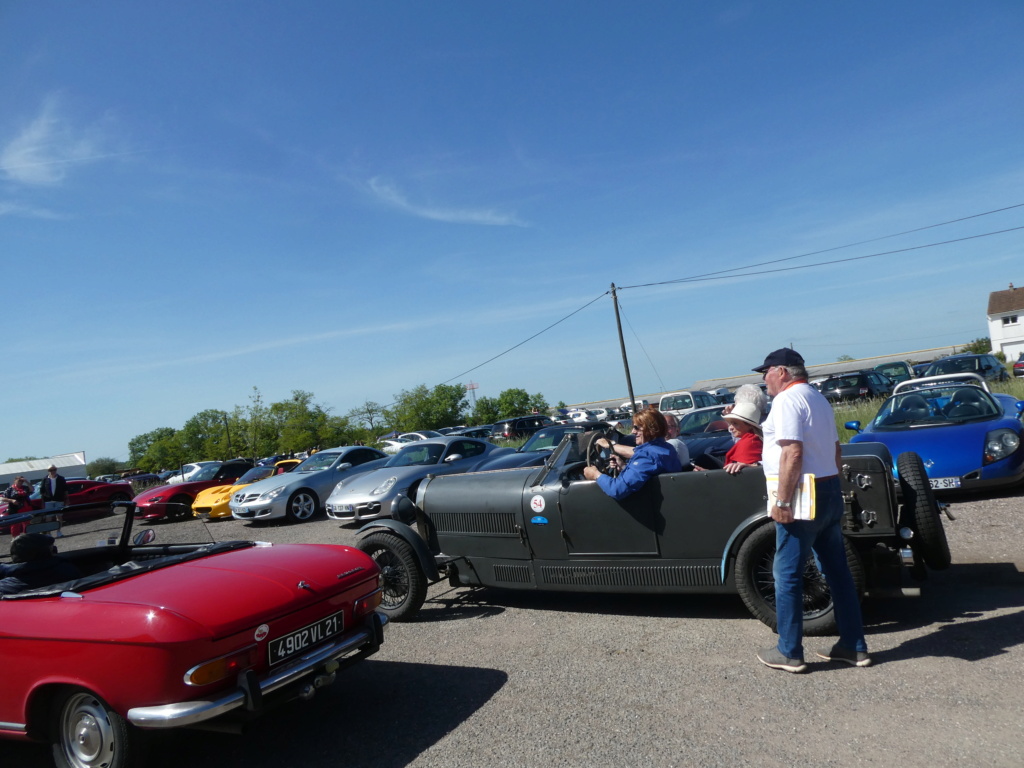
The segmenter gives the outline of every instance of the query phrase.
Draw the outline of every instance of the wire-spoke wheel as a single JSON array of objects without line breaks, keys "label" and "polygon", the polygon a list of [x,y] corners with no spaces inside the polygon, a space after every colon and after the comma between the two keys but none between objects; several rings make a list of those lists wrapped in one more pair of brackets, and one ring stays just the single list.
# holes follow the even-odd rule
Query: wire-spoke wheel
[{"label": "wire-spoke wheel", "polygon": [[[773,571],[776,548],[775,523],[770,523],[755,530],[742,545],[736,559],[735,580],[740,597],[752,615],[773,629],[777,628],[775,585]],[[803,608],[804,634],[809,636],[835,634],[836,625],[831,592],[812,555],[806,562],[803,577]],[[844,539],[848,565],[859,595],[863,593],[864,577],[863,565],[857,551]]]},{"label": "wire-spoke wheel", "polygon": [[397,621],[407,620],[417,613],[426,598],[427,588],[426,578],[418,563],[410,545],[399,537],[389,533],[376,532],[367,536],[359,542],[358,547],[375,561],[382,570],[382,601],[379,609],[391,619]]}]

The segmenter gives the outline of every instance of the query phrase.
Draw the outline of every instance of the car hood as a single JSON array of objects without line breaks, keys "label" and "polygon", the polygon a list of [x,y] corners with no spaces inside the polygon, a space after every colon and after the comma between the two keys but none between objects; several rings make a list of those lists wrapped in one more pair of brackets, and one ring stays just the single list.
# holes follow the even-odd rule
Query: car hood
[{"label": "car hood", "polygon": [[1020,423],[1012,419],[999,418],[986,421],[946,426],[921,427],[895,431],[866,431],[853,436],[849,442],[878,442],[887,446],[895,460],[901,452],[913,451],[921,457],[928,475],[933,478],[961,476],[983,466],[983,452],[985,437],[990,431],[1005,427],[1020,433]]},{"label": "car hood", "polygon": [[231,498],[229,497],[242,488],[247,487],[249,483],[229,485],[219,485],[204,489],[198,493],[195,500],[195,504],[202,506],[205,503],[211,503],[218,499]]},{"label": "car hood", "polygon": [[481,463],[474,471],[485,471],[499,469],[507,469],[542,465],[553,454],[553,449],[548,449],[537,451],[504,453]]},{"label": "car hood", "polygon": [[330,498],[334,500],[342,499],[350,502],[352,496],[359,497],[369,496],[371,491],[382,483],[388,478],[393,476],[398,479],[389,493],[385,494],[380,498],[387,498],[395,492],[408,487],[411,483],[429,474],[443,474],[454,470],[448,468],[452,465],[438,464],[431,465],[417,465],[401,467],[382,467],[355,478],[350,479],[332,492]]},{"label": "car hood", "polygon": [[330,598],[362,580],[376,575],[377,569],[372,560],[354,548],[337,545],[307,544],[284,544],[269,546],[259,546],[210,556],[152,571],[82,593],[83,602],[104,604],[108,607],[132,605],[151,609],[156,605],[162,610],[190,620],[205,628],[214,639],[227,636],[309,604]]}]

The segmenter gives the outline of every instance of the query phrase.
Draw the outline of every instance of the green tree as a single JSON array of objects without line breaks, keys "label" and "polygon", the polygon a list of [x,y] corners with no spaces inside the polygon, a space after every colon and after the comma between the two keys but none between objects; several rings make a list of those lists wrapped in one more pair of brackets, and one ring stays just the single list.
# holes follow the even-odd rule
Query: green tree
[{"label": "green tree", "polygon": [[470,421],[473,425],[492,424],[501,418],[501,414],[497,399],[486,396],[482,396],[477,399],[473,409]]},{"label": "green tree", "polygon": [[991,342],[989,337],[980,337],[975,339],[963,347],[961,351],[966,353],[983,354],[991,353],[992,349]]},{"label": "green tree", "polygon": [[466,406],[464,386],[460,385],[437,384],[432,390],[421,384],[411,390],[404,390],[395,396],[395,403],[385,411],[388,423],[394,428],[400,431],[411,431],[417,429],[435,429],[461,423]]},{"label": "green tree", "polygon": [[12,457],[7,459],[5,463],[15,462],[37,460],[43,457],[29,456],[25,457]]},{"label": "green tree", "polygon": [[237,454],[237,449],[230,442],[230,429],[227,419],[228,413],[217,409],[207,409],[196,414],[184,424],[177,437],[190,461],[207,460],[225,460]]},{"label": "green tree", "polygon": [[844,362],[853,361],[855,358],[847,354],[843,354],[837,358],[837,362]]},{"label": "green tree", "polygon": [[86,471],[89,477],[96,477],[100,475],[114,474],[118,472],[121,467],[120,463],[115,459],[107,457],[100,457],[88,463],[86,467]]},{"label": "green tree", "polygon": [[278,436],[277,450],[282,453],[299,452],[349,443],[354,439],[352,426],[347,418],[329,415],[330,409],[314,402],[312,393],[300,390],[293,390],[291,399],[271,404],[268,415],[275,425]]},{"label": "green tree", "polygon": [[347,418],[356,425],[365,425],[369,432],[375,434],[383,425],[383,421],[385,417],[385,409],[378,403],[373,401],[367,400],[360,406],[349,411]]},{"label": "green tree", "polygon": [[132,465],[152,472],[176,468],[190,461],[191,457],[181,443],[178,433],[174,433],[151,444],[143,457]]},{"label": "green tree", "polygon": [[270,415],[269,409],[263,402],[262,396],[258,388],[254,386],[250,395],[250,403],[247,407],[235,406],[228,419],[233,444],[236,454],[256,458],[272,454],[277,451],[278,434],[275,422]]},{"label": "green tree", "polygon": [[131,467],[142,466],[142,459],[147,453],[151,445],[159,440],[165,439],[174,435],[176,431],[170,427],[159,427],[147,433],[133,437],[128,444],[129,455],[128,462]]},{"label": "green tree", "polygon": [[516,388],[511,388],[503,391],[499,394],[497,400],[501,418],[506,418],[518,416],[532,411],[531,397],[524,389]]}]

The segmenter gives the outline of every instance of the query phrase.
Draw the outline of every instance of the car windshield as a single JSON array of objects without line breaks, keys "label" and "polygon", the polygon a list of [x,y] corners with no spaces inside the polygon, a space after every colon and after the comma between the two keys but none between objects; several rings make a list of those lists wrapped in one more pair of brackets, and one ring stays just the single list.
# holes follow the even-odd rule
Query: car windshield
[{"label": "car windshield", "polygon": [[950,384],[903,392],[890,398],[883,406],[873,421],[873,426],[877,429],[899,428],[954,423],[991,418],[1000,414],[1002,410],[990,394],[979,387]]},{"label": "car windshield", "polygon": [[438,463],[443,455],[445,444],[414,444],[405,446],[386,463],[385,467],[397,467],[419,465],[429,465]]},{"label": "car windshield", "polygon": [[710,423],[720,420],[724,407],[722,408],[714,408],[704,411],[691,412],[680,419],[679,424],[679,430],[681,434],[704,432]]},{"label": "car windshield", "polygon": [[259,480],[273,475],[275,471],[275,467],[260,466],[252,468],[239,478],[236,484],[243,484],[255,482]]},{"label": "car windshield", "polygon": [[330,467],[339,457],[339,453],[321,452],[311,456],[295,467],[291,472],[309,472],[322,470]]},{"label": "car windshield", "polygon": [[519,450],[521,452],[532,452],[553,450],[561,441],[565,434],[572,432],[576,433],[580,433],[585,430],[581,427],[575,427],[567,426],[565,427],[545,428],[535,433]]},{"label": "car windshield", "polygon": [[221,464],[212,464],[203,467],[197,472],[189,478],[189,482],[197,482],[210,480],[214,478]]}]

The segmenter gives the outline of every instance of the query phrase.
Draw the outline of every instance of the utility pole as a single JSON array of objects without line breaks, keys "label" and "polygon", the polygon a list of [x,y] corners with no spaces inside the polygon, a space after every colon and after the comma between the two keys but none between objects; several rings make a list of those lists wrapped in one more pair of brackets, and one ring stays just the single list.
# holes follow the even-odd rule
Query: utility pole
[{"label": "utility pole", "polygon": [[611,283],[611,291],[620,345],[624,368],[631,411],[635,417],[637,406],[633,391],[627,355],[625,347],[617,298],[617,290],[615,284]]}]

